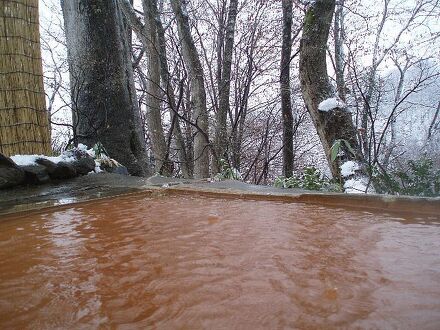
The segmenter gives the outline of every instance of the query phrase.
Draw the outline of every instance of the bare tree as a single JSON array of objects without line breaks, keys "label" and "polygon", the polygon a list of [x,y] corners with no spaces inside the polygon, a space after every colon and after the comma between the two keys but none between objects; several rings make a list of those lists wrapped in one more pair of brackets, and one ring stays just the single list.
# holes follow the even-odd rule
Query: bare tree
[{"label": "bare tree", "polygon": [[[228,159],[227,152],[228,141],[227,124],[227,117],[230,111],[230,98],[231,76],[231,72],[233,52],[235,28],[237,14],[238,0],[230,0],[226,26],[225,41],[222,37],[224,34],[220,25],[219,31],[218,45],[219,49],[223,49],[223,54],[219,51],[218,61],[222,63],[219,67],[218,82],[219,89],[218,93],[219,99],[219,106],[217,112],[216,134],[215,139],[217,157]],[[219,163],[213,164],[214,172],[220,172]]]},{"label": "bare tree", "polygon": [[176,141],[176,146],[180,165],[183,177],[188,178],[192,177],[192,173],[193,165],[188,155],[189,152],[183,136],[178,114],[180,102],[177,102],[174,93],[168,64],[165,34],[165,32],[159,12],[156,19],[159,47],[159,51],[161,72],[161,76],[163,87],[170,112],[171,125],[171,129]]},{"label": "bare tree", "polygon": [[160,76],[160,68],[159,47],[156,22],[157,16],[157,7],[156,0],[143,0],[142,2],[145,15],[145,25],[144,29],[147,36],[146,40],[147,42],[146,47],[148,59],[147,63],[148,67],[147,88],[147,123],[150,135],[152,147],[156,163],[156,172],[167,175],[172,175],[172,165],[168,158],[169,153],[165,139],[162,123],[161,112],[161,99]]},{"label": "bare tree", "polygon": [[[387,62],[394,62],[391,57],[400,52],[406,53],[405,44],[402,40],[407,39],[419,29],[427,26],[424,31],[408,45],[408,49],[414,48],[412,42],[420,46],[417,51],[425,57],[421,49],[426,48],[427,43],[433,43],[440,35],[429,28],[429,21],[439,15],[439,2],[435,0],[424,0],[413,2],[401,2],[390,0],[382,0],[377,13],[371,13],[371,5],[363,10],[362,5],[349,7],[355,19],[365,23],[359,23],[352,27],[351,35],[345,43],[349,50],[347,62],[351,65],[348,66],[352,79],[355,83],[350,90],[359,94],[361,99],[359,104],[356,123],[360,130],[359,139],[361,140],[362,152],[365,159],[372,165],[371,161],[375,159],[374,151],[370,148],[375,129],[371,121],[371,115],[378,109],[374,109],[376,96],[382,94],[379,86],[381,67],[388,66]],[[360,44],[365,45],[365,41],[367,37],[372,38],[373,42],[367,45],[362,54]],[[369,65],[365,65],[365,62],[359,63],[361,58],[365,58],[365,54],[371,59]],[[341,28],[344,32],[352,22],[341,22]],[[390,35],[390,25],[394,33]],[[400,23],[394,26],[395,19]]]},{"label": "bare tree", "polygon": [[204,74],[203,69],[191,32],[187,10],[184,3],[180,0],[171,0],[172,9],[176,18],[179,36],[182,47],[184,60],[189,73],[191,84],[191,100],[194,111],[194,118],[197,131],[195,135],[194,148],[194,178],[204,178],[209,177],[209,145],[208,116],[206,104],[206,94],[204,80]]},{"label": "bare tree", "polygon": [[[159,173],[171,174],[170,151],[171,136],[174,136],[179,157],[179,161],[183,176],[187,178],[191,177],[191,165],[188,158],[186,149],[177,112],[178,110],[176,99],[174,93],[168,66],[165,33],[157,6],[157,1],[153,0],[144,0],[142,3],[146,17],[144,19],[145,25],[137,16],[132,4],[127,0],[119,0],[123,12],[128,21],[131,28],[133,29],[147,51],[149,57],[148,66],[148,71],[151,77],[144,77],[144,74],[140,71],[141,81],[145,86],[147,98],[151,104],[148,111],[150,118],[148,122],[149,129],[151,133],[153,151],[155,150],[155,158],[158,159],[157,170]],[[171,121],[171,131],[167,142],[165,140],[160,113],[160,103],[163,101],[168,104]],[[163,87],[160,89],[160,81],[161,78]],[[166,96],[162,100],[162,94]],[[160,80],[158,76],[160,71]],[[144,55],[142,51],[140,55]]]}]

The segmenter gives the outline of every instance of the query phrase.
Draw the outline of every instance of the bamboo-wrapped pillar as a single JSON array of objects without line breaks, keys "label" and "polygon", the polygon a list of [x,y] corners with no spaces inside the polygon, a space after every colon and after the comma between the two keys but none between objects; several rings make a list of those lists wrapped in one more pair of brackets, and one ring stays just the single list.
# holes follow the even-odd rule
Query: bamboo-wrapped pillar
[{"label": "bamboo-wrapped pillar", "polygon": [[43,82],[42,63],[40,45],[38,0],[0,0],[0,152],[6,155],[21,154],[47,154],[51,153],[49,117],[46,109]]}]

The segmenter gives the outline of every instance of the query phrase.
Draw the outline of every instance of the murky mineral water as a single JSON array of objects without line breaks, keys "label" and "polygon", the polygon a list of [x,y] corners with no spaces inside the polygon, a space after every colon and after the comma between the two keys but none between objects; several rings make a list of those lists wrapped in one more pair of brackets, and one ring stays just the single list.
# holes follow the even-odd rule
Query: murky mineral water
[{"label": "murky mineral water", "polygon": [[314,205],[191,196],[175,196],[149,197],[139,195],[84,203],[21,215],[0,216],[0,329],[98,328],[217,329],[278,329],[285,328],[440,329],[440,221],[435,218],[388,215]]}]

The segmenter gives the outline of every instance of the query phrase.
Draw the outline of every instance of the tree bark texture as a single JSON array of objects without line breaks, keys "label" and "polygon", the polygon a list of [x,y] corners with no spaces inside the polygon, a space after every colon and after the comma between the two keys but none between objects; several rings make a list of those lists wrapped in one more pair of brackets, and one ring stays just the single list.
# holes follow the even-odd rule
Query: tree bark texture
[{"label": "tree bark texture", "polygon": [[[319,136],[325,152],[331,172],[334,178],[342,181],[339,164],[343,160],[359,160],[359,146],[356,137],[356,133],[350,113],[344,109],[338,108],[325,112],[318,110],[319,104],[328,98],[334,97],[334,92],[327,73],[326,56],[327,43],[331,24],[335,6],[335,0],[318,0],[309,6],[304,19],[303,32],[300,48],[300,80],[302,92],[305,103]],[[339,139],[343,139],[347,141],[355,151],[356,155],[351,155],[353,154],[344,148],[343,159],[340,157],[334,161],[331,160],[331,148],[334,142]]]},{"label": "tree bark texture", "polygon": [[141,125],[139,109],[135,103],[135,94],[132,69],[128,56],[128,51],[129,42],[126,37],[126,33],[119,7],[116,0],[61,0],[65,25],[71,80],[71,89],[74,117],[77,128],[78,141],[92,147],[98,141],[103,144],[110,156],[126,166],[131,174],[141,176],[149,174],[148,162],[145,147],[145,141]]},{"label": "tree bark texture", "polygon": [[171,0],[172,7],[177,23],[179,37],[182,47],[183,56],[185,64],[189,72],[191,87],[191,103],[194,114],[195,125],[197,129],[194,140],[194,178],[205,178],[209,177],[209,149],[208,116],[206,102],[206,93],[205,89],[203,68],[200,61],[194,41],[191,34],[188,14],[181,0]]},{"label": "tree bark texture", "polygon": [[[219,83],[219,107],[217,112],[216,129],[216,152],[219,158],[227,159],[228,138],[227,129],[227,116],[230,110],[230,96],[231,72],[235,29],[237,14],[238,0],[230,0],[228,11],[224,44],[221,69],[222,71]],[[214,169],[215,173],[220,171],[219,164],[215,164]]]},{"label": "tree bark texture", "polygon": [[294,158],[293,149],[293,119],[291,99],[290,78],[290,62],[292,43],[291,37],[292,21],[292,0],[282,0],[283,16],[283,30],[280,71],[281,106],[282,110],[283,128],[283,175],[290,178],[293,174],[293,162]]}]

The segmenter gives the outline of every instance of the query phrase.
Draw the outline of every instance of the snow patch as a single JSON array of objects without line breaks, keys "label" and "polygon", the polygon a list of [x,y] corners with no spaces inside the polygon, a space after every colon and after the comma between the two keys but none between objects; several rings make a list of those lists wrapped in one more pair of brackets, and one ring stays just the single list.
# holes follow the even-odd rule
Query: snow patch
[{"label": "snow patch", "polygon": [[96,158],[96,154],[94,148],[90,148],[89,150],[88,146],[80,143],[79,145],[78,143],[77,149],[82,151],[86,153],[90,156],[94,158]]},{"label": "snow patch", "polygon": [[53,163],[66,162],[71,162],[75,161],[75,157],[69,156],[63,154],[59,156],[52,157],[41,155],[15,155],[10,157],[17,165],[21,166],[36,165],[36,160],[40,158],[46,159],[52,161]]},{"label": "snow patch", "polygon": [[79,143],[77,147],[77,149],[84,151],[87,151],[88,149],[89,148],[85,145],[81,143]]},{"label": "snow patch", "polygon": [[338,98],[334,97],[335,98],[329,98],[323,101],[319,104],[318,109],[320,111],[327,112],[332,110],[336,108],[345,108],[346,106],[346,104]]},{"label": "snow patch", "polygon": [[341,173],[342,177],[348,177],[355,174],[357,170],[361,169],[360,168],[358,163],[353,161],[347,161],[340,166],[341,170]]},{"label": "snow patch", "polygon": [[98,163],[95,159],[95,173],[98,173],[105,172],[101,169],[100,165],[101,165],[99,161]]},{"label": "snow patch", "polygon": [[344,191],[345,193],[358,194],[370,193],[374,193],[374,189],[370,186],[368,184],[368,179],[364,177],[360,177],[362,178],[354,178],[346,181],[344,185]]},{"label": "snow patch", "polygon": [[15,163],[20,166],[34,165],[36,164],[35,161],[37,158],[44,157],[43,155],[15,155],[10,157],[14,163]]},{"label": "snow patch", "polygon": [[86,151],[89,155],[90,156],[93,158],[96,158],[96,154],[94,149],[92,147],[91,149],[87,149]]}]

